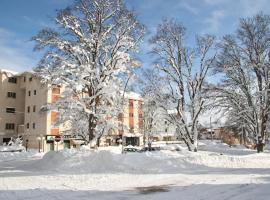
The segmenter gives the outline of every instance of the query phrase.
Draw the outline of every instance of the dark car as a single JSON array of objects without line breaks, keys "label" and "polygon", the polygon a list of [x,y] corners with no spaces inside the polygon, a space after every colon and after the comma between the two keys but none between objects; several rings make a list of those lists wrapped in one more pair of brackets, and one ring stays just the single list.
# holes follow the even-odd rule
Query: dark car
[{"label": "dark car", "polygon": [[138,152],[139,150],[137,148],[133,147],[125,147],[123,150],[123,152]]},{"label": "dark car", "polygon": [[142,148],[139,152],[152,151],[159,151],[162,149],[159,147],[146,147]]}]

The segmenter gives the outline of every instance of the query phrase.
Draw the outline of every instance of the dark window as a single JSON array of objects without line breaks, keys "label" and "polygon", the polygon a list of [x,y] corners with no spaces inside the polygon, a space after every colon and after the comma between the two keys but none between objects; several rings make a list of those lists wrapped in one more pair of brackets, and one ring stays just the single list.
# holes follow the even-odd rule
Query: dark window
[{"label": "dark window", "polygon": [[12,98],[16,98],[16,93],[12,92],[7,92],[7,97]]},{"label": "dark window", "polygon": [[129,113],[129,117],[133,117],[133,113]]},{"label": "dark window", "polygon": [[29,129],[29,123],[27,123],[26,127],[27,125],[27,129]]},{"label": "dark window", "polygon": [[3,143],[8,144],[10,142],[11,138],[3,138]]},{"label": "dark window", "polygon": [[30,77],[29,80],[30,83],[32,81],[32,77]]},{"label": "dark window", "polygon": [[31,91],[28,91],[28,96],[31,96]]},{"label": "dark window", "polygon": [[14,130],[15,128],[15,124],[13,123],[6,123],[6,127],[5,125],[6,130]]},{"label": "dark window", "polygon": [[24,75],[23,79],[25,83],[26,81],[26,77]]},{"label": "dark window", "polygon": [[34,90],[34,95],[36,95],[36,90]]},{"label": "dark window", "polygon": [[6,113],[15,113],[15,108],[6,108]]},{"label": "dark window", "polygon": [[13,83],[15,83],[16,85],[17,81],[17,78],[13,77],[9,77],[11,78],[8,78],[8,82]]},{"label": "dark window", "polygon": [[166,134],[168,131],[168,129],[166,127],[165,130]]},{"label": "dark window", "polygon": [[129,107],[132,108],[133,108],[133,100],[131,98],[129,101]]},{"label": "dark window", "polygon": [[32,124],[33,129],[35,129],[35,123]]},{"label": "dark window", "polygon": [[36,112],[36,106],[34,104],[33,108],[33,112]]},{"label": "dark window", "polygon": [[27,112],[30,113],[30,106],[27,107]]},{"label": "dark window", "polygon": [[52,90],[52,94],[60,94],[60,87],[54,87]]}]

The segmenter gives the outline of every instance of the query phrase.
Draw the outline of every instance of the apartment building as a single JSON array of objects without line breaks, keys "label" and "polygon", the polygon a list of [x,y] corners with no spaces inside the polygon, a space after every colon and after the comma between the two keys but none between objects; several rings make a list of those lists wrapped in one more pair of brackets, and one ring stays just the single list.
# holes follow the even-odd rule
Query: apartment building
[{"label": "apartment building", "polygon": [[0,146],[4,143],[8,143],[11,137],[16,137],[23,133],[24,121],[25,90],[20,87],[20,86],[23,81],[20,77],[14,76],[15,73],[7,70],[0,70]]},{"label": "apartment building", "polygon": [[56,144],[50,141],[52,140],[54,136],[58,135],[63,127],[55,127],[53,124],[57,116],[57,111],[50,111],[45,109],[44,105],[56,101],[60,94],[60,89],[59,87],[41,83],[39,78],[34,76],[33,73],[27,72],[19,74],[5,70],[0,70],[0,110],[1,108],[0,117],[0,145],[9,141],[11,137],[15,137],[22,136],[24,141],[24,145],[30,148],[42,148],[43,150],[54,149]]},{"label": "apartment building", "polygon": [[108,134],[101,138],[100,145],[101,146],[117,145],[121,143],[125,146],[130,145],[136,146],[140,146],[144,144],[143,121],[143,113],[142,109],[143,101],[142,97],[138,94],[133,92],[126,92],[124,95],[124,101],[125,99],[123,106],[124,106],[123,111],[118,117],[118,129],[110,130]]},{"label": "apartment building", "polygon": [[[76,146],[78,142],[76,139],[72,140],[69,135],[63,136],[64,140],[62,141],[60,147],[54,140],[55,136],[61,134],[70,127],[64,124],[58,127],[53,124],[57,117],[57,111],[45,109],[44,105],[55,102],[63,89],[59,87],[41,83],[39,78],[35,76],[31,72],[27,72],[18,74],[7,70],[0,70],[0,110],[0,145],[9,141],[11,137],[15,137],[22,136],[24,141],[24,145],[30,148],[39,148],[44,151],[53,150],[57,148],[61,149],[65,147]],[[123,142],[124,145],[143,145],[143,127],[142,108],[143,100],[138,94],[131,92],[125,94],[124,112],[118,117],[119,123],[118,130],[112,130],[101,139],[101,145],[115,145]]]}]

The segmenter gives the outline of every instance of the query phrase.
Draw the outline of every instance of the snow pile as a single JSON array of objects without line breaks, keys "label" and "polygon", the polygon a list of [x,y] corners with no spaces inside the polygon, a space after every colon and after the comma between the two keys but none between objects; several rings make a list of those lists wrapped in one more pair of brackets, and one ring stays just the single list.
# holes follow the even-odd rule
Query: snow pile
[{"label": "snow pile", "polygon": [[11,140],[9,141],[7,145],[0,146],[0,152],[20,152],[25,150],[25,147],[22,146],[22,139],[20,138],[11,138]]},{"label": "snow pile", "polygon": [[[42,157],[43,153],[38,153],[37,150],[33,150],[31,149],[26,152],[27,151],[17,152],[19,151],[11,152],[10,151],[6,152],[4,151],[0,152],[0,162],[3,161],[18,161],[28,159],[38,158]],[[3,149],[5,149],[4,146]]]},{"label": "snow pile", "polygon": [[0,152],[14,152],[19,151],[23,151],[26,149],[22,146],[12,145],[13,146],[3,145],[5,146],[0,146]]},{"label": "snow pile", "polygon": [[33,164],[34,168],[37,170],[45,170],[70,173],[126,173],[141,174],[164,173],[180,173],[186,170],[201,170],[209,168],[259,168],[267,166],[270,166],[270,157],[269,153],[264,153],[260,154],[254,153],[247,155],[236,156],[226,155],[214,152],[202,151],[196,153],[187,151],[182,149],[181,151],[173,151],[167,150],[139,153],[131,153],[121,154],[115,148],[112,151],[108,150],[92,150],[80,149],[82,150],[69,149],[57,152],[50,152],[44,155],[42,159]]}]

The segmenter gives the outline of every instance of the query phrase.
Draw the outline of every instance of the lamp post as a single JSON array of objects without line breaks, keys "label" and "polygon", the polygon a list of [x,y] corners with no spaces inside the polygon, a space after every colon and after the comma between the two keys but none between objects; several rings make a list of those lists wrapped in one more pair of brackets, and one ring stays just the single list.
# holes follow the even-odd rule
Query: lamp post
[{"label": "lamp post", "polygon": [[39,154],[41,151],[40,152],[41,142],[41,137],[37,137],[38,144],[39,148],[38,146],[39,150]]},{"label": "lamp post", "polygon": [[26,152],[28,149],[28,144],[29,140],[27,138],[26,140]]}]

